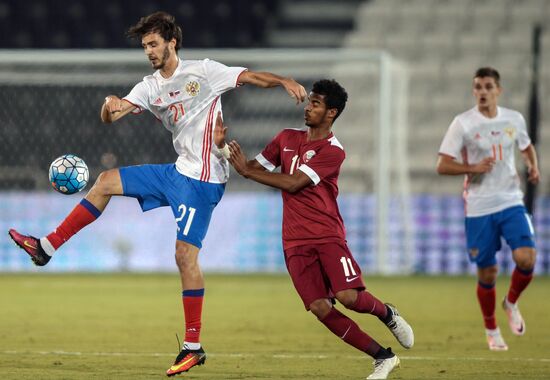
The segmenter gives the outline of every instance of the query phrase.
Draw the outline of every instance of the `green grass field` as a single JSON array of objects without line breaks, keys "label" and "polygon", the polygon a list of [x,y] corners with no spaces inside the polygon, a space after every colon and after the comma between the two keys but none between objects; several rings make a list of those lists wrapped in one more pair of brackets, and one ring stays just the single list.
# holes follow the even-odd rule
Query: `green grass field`
[{"label": "green grass field", "polygon": [[[1,274],[0,279],[0,379],[161,379],[177,353],[176,333],[182,334],[183,319],[178,276],[173,274],[151,275],[128,274],[114,275],[85,275]],[[519,302],[528,328],[524,337],[513,337],[506,325],[504,311],[497,309],[497,317],[510,350],[506,352],[491,352],[487,349],[479,310],[475,296],[475,279],[470,277],[367,277],[368,288],[382,300],[396,304],[415,330],[416,344],[410,351],[402,349],[383,325],[371,316],[345,311],[383,345],[391,345],[401,358],[401,368],[392,373],[390,379],[550,379],[550,333],[548,293],[550,278],[536,278]],[[202,341],[209,356],[205,366],[195,368],[179,378],[193,379],[364,379],[373,369],[369,358],[341,342],[305,311],[286,275],[228,275],[208,274],[204,310]],[[498,287],[498,298],[507,290],[508,277],[500,277]]]}]

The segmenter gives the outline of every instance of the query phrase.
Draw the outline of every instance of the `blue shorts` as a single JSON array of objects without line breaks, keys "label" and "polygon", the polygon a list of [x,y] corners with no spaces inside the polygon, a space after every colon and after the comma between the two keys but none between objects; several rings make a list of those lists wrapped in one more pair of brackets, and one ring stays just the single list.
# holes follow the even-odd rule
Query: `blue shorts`
[{"label": "blue shorts", "polygon": [[225,189],[225,184],[214,184],[193,179],[179,173],[176,169],[175,164],[162,164],[158,165],[142,165],[119,168],[123,189],[123,195],[136,198],[139,202],[143,211],[146,211],[163,206],[171,206],[177,225],[177,239],[192,244],[200,249],[207,231],[213,210],[221,199]]},{"label": "blue shorts", "polygon": [[496,264],[496,252],[501,249],[501,237],[503,237],[512,250],[522,247],[535,247],[534,235],[534,231],[530,216],[528,215],[524,206],[514,206],[499,212],[479,217],[466,217],[465,222],[467,245],[470,261],[476,263],[479,268],[485,268]]}]

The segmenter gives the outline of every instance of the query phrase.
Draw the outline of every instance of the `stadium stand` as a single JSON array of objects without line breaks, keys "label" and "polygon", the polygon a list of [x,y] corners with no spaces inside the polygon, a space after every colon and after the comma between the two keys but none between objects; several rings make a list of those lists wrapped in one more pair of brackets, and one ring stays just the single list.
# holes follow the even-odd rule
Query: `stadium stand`
[{"label": "stadium stand", "polygon": [[[550,2],[543,0],[468,0],[462,1],[440,0],[376,0],[362,3],[357,13],[356,29],[346,36],[345,46],[384,49],[409,63],[411,75],[409,119],[409,146],[412,187],[413,192],[438,192],[451,193],[457,189],[457,178],[439,178],[437,190],[431,184],[436,177],[434,169],[437,156],[437,149],[453,116],[473,106],[470,83],[474,70],[481,65],[492,65],[502,73],[504,90],[501,101],[501,105],[518,110],[527,116],[530,65],[531,35],[536,23],[548,25],[550,21]],[[543,119],[539,144],[546,147],[550,142],[549,121]],[[543,38],[543,62],[547,62],[550,52],[550,35],[547,31]],[[550,89],[550,73],[543,72],[542,94]],[[542,115],[550,113],[550,104],[542,100]],[[550,167],[550,157],[542,155],[541,167]],[[550,184],[547,178],[541,187],[547,191]]]},{"label": "stadium stand", "polygon": [[[304,0],[247,0],[198,2],[186,0],[178,2],[159,1],[154,3],[142,1],[114,0],[101,7],[92,2],[77,0],[62,4],[53,0],[22,2],[14,0],[0,0],[0,48],[74,48],[83,49],[136,47],[136,43],[125,38],[123,31],[141,16],[157,9],[164,9],[174,14],[183,27],[184,39],[183,48],[266,47],[363,47],[388,50],[392,55],[406,62],[410,68],[409,127],[409,145],[412,193],[435,192],[456,193],[458,178],[440,178],[436,190],[431,185],[436,175],[434,170],[437,148],[452,116],[472,106],[470,83],[472,73],[478,65],[491,64],[502,72],[504,90],[502,104],[526,113],[529,81],[530,37],[535,22],[550,22],[550,4],[544,0],[468,0],[462,1],[440,0],[346,0],[337,2]],[[15,143],[25,137],[29,143],[34,138],[45,142],[38,151],[28,151],[28,163],[44,166],[55,153],[51,149],[58,136],[53,130],[59,131],[69,127],[63,114],[51,114],[29,135],[29,129],[16,129],[15,117],[31,123],[23,111],[25,105],[36,101],[36,96],[41,96],[55,107],[63,107],[79,99],[99,99],[106,93],[126,93],[130,88],[120,85],[86,87],[74,85],[72,95],[58,94],[51,96],[57,90],[47,87],[5,86],[10,112],[4,118],[6,127],[0,131],[1,140]],[[158,146],[166,145],[164,131],[135,127],[123,128],[101,135],[94,132],[97,127],[97,110],[88,108],[79,113],[78,121],[88,139],[86,146],[70,145],[77,142],[69,142],[64,146],[93,157],[93,146],[97,143],[120,158],[115,165],[126,165],[145,161],[162,162],[173,160],[173,152],[160,148],[154,158],[146,147],[133,145],[133,141],[147,141]],[[249,122],[239,127],[242,131],[252,131],[256,119],[268,124],[280,110],[272,104],[287,100],[274,93],[262,93],[260,102],[257,96],[259,89],[240,94],[243,102],[232,102],[232,93],[225,96],[227,118],[237,115]],[[9,145],[0,152],[1,166],[11,165],[23,148]],[[247,138],[251,133],[242,133],[248,151],[257,151],[262,145],[261,138]],[[16,184],[0,175],[0,188],[15,187],[32,188],[34,181]],[[540,144],[545,146],[550,140],[547,122],[544,118]],[[546,60],[550,57],[550,39],[547,32],[543,40],[543,53]],[[543,72],[542,92],[550,88],[550,74]],[[543,115],[548,112],[548,102],[543,102]],[[114,142],[119,134],[125,134],[126,139]],[[67,66],[59,69],[66,71],[79,69]],[[136,68],[136,79],[140,78],[141,68]],[[550,184],[546,180],[541,186],[546,190]],[[313,78],[306,78],[305,85],[309,86]],[[100,165],[100,157],[92,166]],[[349,152],[357,150],[352,145]]]},{"label": "stadium stand", "polygon": [[14,0],[1,0],[0,5],[0,48],[113,48],[136,47],[121,32],[131,25],[142,16],[158,10],[164,10],[175,15],[178,21],[182,25],[186,47],[251,47],[263,45],[266,28],[272,16],[277,14],[278,0],[251,1],[247,0],[221,0],[202,2],[185,0],[176,2],[166,1],[147,2],[143,1],[115,0],[99,5],[95,2],[75,0],[68,3],[51,0],[22,2]]}]

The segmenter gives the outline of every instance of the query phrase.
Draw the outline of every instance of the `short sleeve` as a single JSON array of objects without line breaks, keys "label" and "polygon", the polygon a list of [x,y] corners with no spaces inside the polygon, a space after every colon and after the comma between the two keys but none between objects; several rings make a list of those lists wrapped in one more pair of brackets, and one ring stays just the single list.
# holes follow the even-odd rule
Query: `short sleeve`
[{"label": "short sleeve", "polygon": [[126,95],[123,99],[127,101],[138,108],[138,110],[134,110],[133,113],[138,113],[144,110],[149,110],[149,101],[148,88],[146,83],[143,81],[135,85],[128,95]]},{"label": "short sleeve", "polygon": [[336,175],[339,173],[342,164],[345,158],[345,152],[339,147],[332,145],[328,145],[323,148],[306,163],[300,165],[298,169],[308,175],[314,184],[316,185],[325,178]]},{"label": "short sleeve", "polygon": [[517,135],[517,139],[516,139],[518,147],[522,152],[524,150],[531,144],[531,140],[527,132],[526,123],[524,117],[520,114],[518,112],[517,131],[518,131]]},{"label": "short sleeve", "polygon": [[237,87],[240,74],[247,69],[243,67],[230,67],[213,60],[205,59],[203,63],[207,79],[214,92],[218,95],[220,95],[229,90]]},{"label": "short sleeve", "polygon": [[461,156],[461,151],[464,145],[464,129],[458,118],[459,117],[455,117],[448,129],[445,135],[439,150],[439,154],[444,154],[452,157],[457,158]]},{"label": "short sleeve", "polygon": [[280,146],[281,136],[283,132],[281,132],[276,136],[274,137],[270,143],[268,143],[261,153],[254,158],[265,168],[270,171],[274,170],[280,166]]}]

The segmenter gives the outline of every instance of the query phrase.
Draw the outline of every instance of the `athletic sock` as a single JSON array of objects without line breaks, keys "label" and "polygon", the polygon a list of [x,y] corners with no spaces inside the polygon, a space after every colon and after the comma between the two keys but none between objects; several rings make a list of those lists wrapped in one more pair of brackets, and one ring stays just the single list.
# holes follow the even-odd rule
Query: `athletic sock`
[{"label": "athletic sock", "polygon": [[496,295],[495,284],[486,284],[478,281],[477,290],[477,296],[481,309],[484,320],[484,324],[486,329],[493,330],[497,328],[496,320],[495,315],[495,311]]},{"label": "athletic sock", "polygon": [[374,315],[381,319],[386,317],[388,312],[386,306],[379,300],[367,291],[359,291],[356,302],[348,309],[361,313],[366,313]]},{"label": "athletic sock", "polygon": [[322,323],[334,334],[343,340],[348,344],[373,357],[378,353],[381,347],[374,339],[360,329],[356,323],[333,307],[329,313],[320,322]]},{"label": "athletic sock", "polygon": [[386,359],[394,356],[396,355],[392,352],[390,347],[387,348],[381,347],[379,351],[373,356],[375,360],[376,359]]},{"label": "athletic sock", "polygon": [[201,348],[201,343],[185,342],[185,340],[182,348],[184,349],[191,350],[197,350]]},{"label": "athletic sock", "polygon": [[[183,290],[182,297],[185,320],[185,333],[184,344],[193,343],[199,343],[200,341],[201,320],[202,314],[202,308],[204,296],[204,288],[200,289],[193,289]],[[200,348],[200,343],[198,348]]]},{"label": "athletic sock", "polygon": [[519,297],[531,281],[533,277],[533,269],[529,270],[522,270],[516,266],[512,274],[510,286],[507,297],[508,302],[512,304],[516,303]]},{"label": "athletic sock", "polygon": [[[47,239],[53,249],[56,250],[63,244],[84,227],[97,219],[102,213],[91,203],[87,199],[82,199],[80,203],[76,206],[64,220],[53,232],[46,236]],[[51,255],[48,251],[47,253]]]}]

